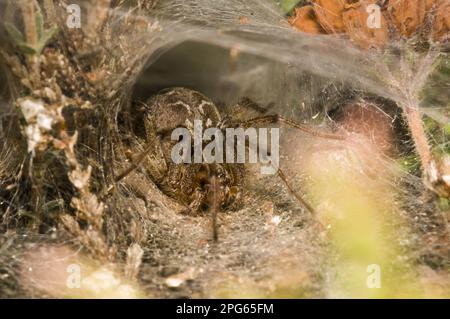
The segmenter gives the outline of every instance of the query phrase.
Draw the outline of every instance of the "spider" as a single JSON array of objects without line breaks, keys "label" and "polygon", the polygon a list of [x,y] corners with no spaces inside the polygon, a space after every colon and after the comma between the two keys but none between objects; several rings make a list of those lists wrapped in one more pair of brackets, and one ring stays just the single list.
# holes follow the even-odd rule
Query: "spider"
[{"label": "spider", "polygon": [[[174,163],[171,157],[171,150],[176,142],[171,139],[171,134],[175,128],[186,127],[186,123],[192,123],[196,120],[201,120],[205,127],[216,127],[223,131],[226,127],[236,127],[247,128],[259,125],[284,124],[316,137],[339,140],[344,140],[343,136],[332,133],[320,132],[304,125],[276,114],[260,114],[264,112],[258,107],[253,107],[260,115],[250,119],[244,120],[235,119],[237,114],[222,116],[214,103],[208,98],[199,92],[185,88],[176,87],[163,90],[148,100],[136,113],[134,120],[134,128],[136,135],[140,136],[147,142],[144,150],[123,173],[119,174],[115,181],[120,180],[137,167],[142,165],[152,180],[164,194],[170,197],[186,207],[182,213],[192,215],[198,215],[210,211],[213,219],[213,237],[216,242],[218,238],[216,220],[218,211],[234,210],[240,207],[242,203],[242,193],[246,171],[246,164],[226,163],[201,163],[197,164],[183,163],[178,164]],[[290,186],[285,175],[280,168],[276,172],[292,194],[309,212],[314,213],[314,209]],[[245,106],[251,106],[250,102]],[[246,107],[241,104],[240,108]]]}]

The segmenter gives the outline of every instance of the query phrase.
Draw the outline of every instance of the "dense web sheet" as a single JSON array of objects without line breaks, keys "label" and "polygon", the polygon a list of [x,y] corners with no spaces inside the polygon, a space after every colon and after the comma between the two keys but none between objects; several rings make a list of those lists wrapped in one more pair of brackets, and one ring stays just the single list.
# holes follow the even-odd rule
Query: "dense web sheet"
[{"label": "dense web sheet", "polygon": [[[293,30],[288,24],[272,1],[254,1],[164,1],[156,8],[162,17],[160,21],[164,25],[165,19],[169,20],[166,30],[178,37],[196,40],[214,44],[268,58],[305,72],[348,83],[354,87],[403,103],[415,98],[428,75],[433,69],[433,62],[438,54],[432,49],[425,53],[412,65],[407,65],[406,54],[412,54],[405,43],[400,42],[393,45],[392,52],[362,51],[358,49],[349,41],[333,36],[312,36]],[[280,76],[287,76],[287,69],[280,71]],[[274,83],[280,80],[276,75],[273,79]]]}]

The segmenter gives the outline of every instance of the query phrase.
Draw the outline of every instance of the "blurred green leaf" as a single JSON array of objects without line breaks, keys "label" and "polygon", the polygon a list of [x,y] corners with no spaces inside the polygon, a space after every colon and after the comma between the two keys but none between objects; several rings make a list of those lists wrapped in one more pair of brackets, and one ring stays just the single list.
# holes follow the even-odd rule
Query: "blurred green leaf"
[{"label": "blurred green leaf", "polygon": [[449,107],[450,95],[450,54],[443,54],[438,60],[436,64],[436,68],[427,81],[426,85],[421,93],[421,97],[423,100],[425,105],[433,107]]},{"label": "blurred green leaf", "polygon": [[445,198],[439,198],[438,202],[438,206],[441,211],[448,211],[450,208],[450,200]]},{"label": "blurred green leaf", "polygon": [[60,30],[55,26],[47,30],[44,29],[44,25],[42,16],[39,12],[36,16],[35,25],[38,36],[38,43],[34,45],[27,43],[22,32],[17,29],[12,23],[5,22],[5,29],[13,41],[16,46],[25,54],[40,54],[45,47],[48,43],[56,34]]},{"label": "blurred green leaf", "polygon": [[17,46],[23,53],[28,54],[35,54],[38,52],[35,49],[29,46],[25,43],[21,43],[23,44],[17,44]]},{"label": "blurred green leaf", "polygon": [[51,29],[43,31],[42,37],[39,40],[39,42],[37,48],[36,48],[38,53],[42,52],[42,51],[51,39],[55,36],[59,29],[56,27],[52,27]]},{"label": "blurred green leaf", "polygon": [[36,30],[38,37],[38,39],[42,38],[44,27],[43,17],[39,9],[36,13],[35,18],[35,24]]},{"label": "blurred green leaf", "polygon": [[23,53],[28,54],[32,54],[36,53],[36,50],[25,42],[23,34],[12,24],[7,22],[5,24],[5,28],[7,32],[12,39],[14,43]]},{"label": "blurred green leaf", "polygon": [[12,24],[8,22],[5,22],[5,28],[10,37],[16,42],[14,43],[24,42],[24,37],[22,33]]},{"label": "blurred green leaf", "polygon": [[401,167],[402,170],[408,172],[408,173],[412,173],[418,169],[420,168],[420,163],[419,159],[416,154],[412,154],[410,155],[404,156],[400,158],[397,160],[397,164]]},{"label": "blurred green leaf", "polygon": [[304,1],[302,0],[280,0],[282,1],[278,1],[281,8],[284,14],[288,14],[300,3]]}]

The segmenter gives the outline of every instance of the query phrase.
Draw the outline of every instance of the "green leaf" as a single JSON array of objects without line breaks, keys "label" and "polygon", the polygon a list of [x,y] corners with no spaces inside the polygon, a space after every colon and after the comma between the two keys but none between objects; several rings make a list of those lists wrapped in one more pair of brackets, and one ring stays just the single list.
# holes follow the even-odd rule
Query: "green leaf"
[{"label": "green leaf", "polygon": [[22,33],[12,24],[6,21],[4,25],[6,30],[10,37],[14,40],[16,44],[20,42],[24,42],[24,37]]},{"label": "green leaf", "polygon": [[14,42],[15,45],[25,54],[35,54],[36,50],[25,42],[23,34],[12,24],[7,22],[5,24],[5,28],[7,32]]},{"label": "green leaf", "polygon": [[444,126],[445,134],[450,136],[450,124],[448,124]]},{"label": "green leaf", "polygon": [[40,10],[36,12],[35,17],[35,25],[38,38],[39,39],[41,38],[43,34],[43,30],[44,26],[43,17],[40,11]]},{"label": "green leaf", "polygon": [[36,51],[39,53],[43,52],[42,51],[48,43],[52,38],[59,30],[57,26],[53,27],[48,30],[43,31],[43,35],[42,36],[39,40],[38,47],[37,45]]},{"label": "green leaf", "polygon": [[281,0],[280,2],[280,6],[284,14],[288,14],[303,0]]},{"label": "green leaf", "polygon": [[402,157],[397,160],[397,164],[401,167],[402,170],[410,173],[414,172],[420,165],[420,164],[419,160],[417,156],[413,154],[414,155],[410,155]]},{"label": "green leaf", "polygon": [[25,54],[35,54],[37,53],[36,49],[30,46],[24,42],[22,43],[17,44],[17,47]]},{"label": "green leaf", "polygon": [[450,200],[445,198],[440,197],[438,201],[438,207],[439,207],[441,211],[448,211],[450,208]]},{"label": "green leaf", "polygon": [[36,31],[38,38],[38,43],[34,44],[27,43],[25,38],[23,34],[11,23],[5,22],[5,28],[7,32],[14,42],[15,45],[25,54],[40,54],[45,47],[51,39],[58,31],[58,27],[55,26],[47,30],[44,29],[44,19],[40,9],[37,9],[35,17],[35,25]]}]

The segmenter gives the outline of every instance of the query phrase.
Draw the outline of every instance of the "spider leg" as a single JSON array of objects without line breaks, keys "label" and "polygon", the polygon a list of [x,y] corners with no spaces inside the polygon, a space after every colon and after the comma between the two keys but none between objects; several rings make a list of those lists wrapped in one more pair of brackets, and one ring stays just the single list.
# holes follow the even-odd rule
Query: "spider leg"
[{"label": "spider leg", "polygon": [[316,212],[314,208],[305,200],[304,200],[302,196],[292,188],[286,176],[282,170],[280,169],[279,168],[277,172],[282,181],[283,181],[290,192],[311,214],[316,214]]},{"label": "spider leg", "polygon": [[[309,126],[302,124],[290,119],[288,119],[277,114],[271,115],[266,115],[253,118],[242,122],[240,126],[246,127],[250,127],[256,124],[273,124],[282,123],[299,130],[305,133],[314,137],[336,140],[342,141],[347,138],[343,135],[323,132]],[[286,176],[281,169],[278,169],[277,172],[280,177],[283,181],[290,192],[310,213],[315,214],[315,210],[308,202],[304,200],[302,196],[292,188]]]},{"label": "spider leg", "polygon": [[164,159],[164,162],[158,161],[148,156],[150,154],[155,154],[159,150],[161,146],[160,141],[160,136],[155,135],[154,138],[149,140],[145,145],[142,150],[137,156],[132,159],[130,164],[125,168],[120,171],[115,177],[113,183],[104,188],[102,192],[101,191],[102,196],[108,195],[115,187],[117,184],[137,169],[144,163],[145,168],[154,181],[155,180],[161,177],[160,175],[167,170],[167,165]]},{"label": "spider leg", "polygon": [[137,169],[141,162],[142,162],[153,147],[151,143],[148,143],[142,152],[138,155],[136,159],[132,161],[132,163],[115,177],[115,181],[116,183],[120,181],[136,169]]},{"label": "spider leg", "polygon": [[[299,201],[301,205],[305,208],[312,214],[316,214],[315,210],[307,201],[303,199],[302,195],[301,195],[296,191],[294,189],[290,184],[287,177],[286,176],[282,170],[273,166],[275,170],[276,170],[278,175],[284,183],[288,189],[291,194]],[[255,147],[255,145],[249,145],[249,147]]]},{"label": "spider leg", "polygon": [[144,160],[146,156],[153,148],[152,144],[148,143],[144,148],[144,150],[124,169],[116,175],[114,179],[114,183],[112,183],[105,187],[103,189],[100,193],[100,197],[107,196],[114,189],[118,182],[122,181],[122,180],[136,170],[139,166]]},{"label": "spider leg", "polygon": [[268,115],[257,117],[241,122],[240,126],[246,127],[250,127],[256,124],[258,125],[263,124],[273,124],[282,123],[299,130],[309,135],[316,137],[337,140],[344,140],[345,136],[337,134],[330,133],[326,133],[313,128],[310,126],[296,122],[296,121],[286,118],[277,114]]},{"label": "spider leg", "polygon": [[[129,166],[121,171],[115,178],[116,183],[120,181],[139,167],[143,163],[145,162],[145,167],[152,178],[152,179],[156,180],[160,179],[162,174],[164,174],[167,170],[167,163],[162,154],[161,147],[161,137],[156,134],[149,138],[143,149],[137,156],[133,158]],[[159,154],[162,159],[158,161],[154,157],[155,154]],[[147,155],[153,155],[150,157]]]},{"label": "spider leg", "polygon": [[216,242],[218,241],[218,228],[217,219],[218,211],[217,190],[219,187],[217,179],[215,175],[210,176],[209,195],[210,209],[212,221],[212,233],[213,241]]}]

